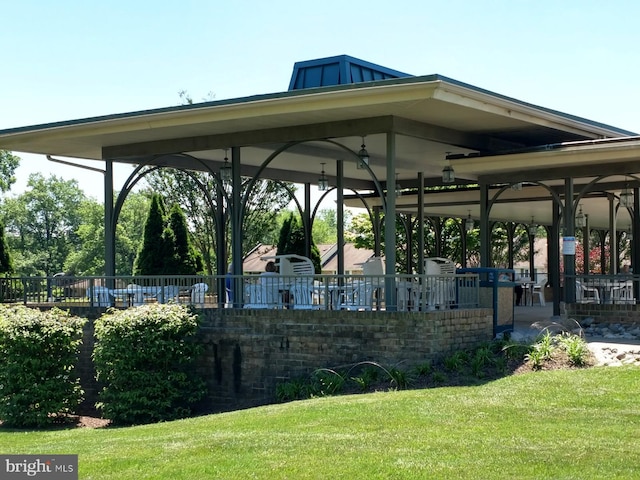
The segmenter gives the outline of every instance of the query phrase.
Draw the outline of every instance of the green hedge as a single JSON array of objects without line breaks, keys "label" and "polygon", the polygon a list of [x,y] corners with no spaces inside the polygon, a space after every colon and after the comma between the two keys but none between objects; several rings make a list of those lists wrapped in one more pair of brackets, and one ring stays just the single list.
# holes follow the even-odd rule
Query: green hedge
[{"label": "green hedge", "polygon": [[105,417],[118,424],[140,424],[175,419],[190,415],[194,404],[203,398],[206,392],[206,385],[195,373],[194,364],[203,349],[195,340],[200,318],[187,307],[177,304],[149,304],[121,311],[110,311],[97,320],[95,326],[96,343],[93,354],[98,379],[104,386],[99,393],[98,407]]},{"label": "green hedge", "polygon": [[5,425],[20,427],[40,427],[53,424],[74,410],[82,400],[83,393],[75,371],[82,335],[82,329],[86,320],[70,316],[67,312],[54,308],[47,312],[20,306],[13,307],[0,305],[0,418]]}]

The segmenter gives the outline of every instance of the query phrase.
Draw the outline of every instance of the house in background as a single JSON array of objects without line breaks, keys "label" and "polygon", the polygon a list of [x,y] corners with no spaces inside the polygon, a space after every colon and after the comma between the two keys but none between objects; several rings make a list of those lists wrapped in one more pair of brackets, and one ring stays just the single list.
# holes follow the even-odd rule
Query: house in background
[{"label": "house in background", "polygon": [[[246,255],[243,261],[243,272],[246,274],[258,274],[264,272],[268,258],[276,255],[277,247],[274,245],[259,245]],[[368,259],[374,256],[373,250],[356,248],[353,243],[346,243],[344,246],[344,272],[346,275],[363,273],[362,266]],[[337,274],[337,244],[321,244],[317,246],[321,257],[322,273],[328,275]]]},{"label": "house in background", "polygon": [[[374,256],[374,251],[369,249],[356,248],[353,243],[344,243],[344,273],[347,275],[356,275],[363,274],[362,264]],[[324,254],[321,249],[322,267],[322,274],[338,274],[337,264],[338,260],[337,255],[337,244],[333,244]]]}]

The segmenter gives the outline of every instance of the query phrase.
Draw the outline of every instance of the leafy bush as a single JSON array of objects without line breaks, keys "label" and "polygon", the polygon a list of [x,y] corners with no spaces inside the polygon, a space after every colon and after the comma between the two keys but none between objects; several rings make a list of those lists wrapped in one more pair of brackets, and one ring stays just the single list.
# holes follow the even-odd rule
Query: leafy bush
[{"label": "leafy bush", "polygon": [[315,371],[312,376],[309,392],[310,396],[326,396],[335,395],[341,392],[345,384],[345,376],[337,371],[330,369],[323,368]]},{"label": "leafy bush", "polygon": [[82,400],[83,393],[74,368],[77,360],[83,325],[85,320],[70,316],[67,312],[55,308],[49,311],[42,311],[21,306],[10,307],[0,306],[0,419],[7,425],[18,427],[40,427],[47,426],[59,421],[74,410]]},{"label": "leafy bush", "polygon": [[451,354],[444,359],[444,364],[446,369],[453,372],[458,372],[462,370],[468,360],[468,356],[466,352],[462,351],[456,351]]},{"label": "leafy bush", "polygon": [[170,420],[187,416],[191,413],[193,407],[206,393],[205,383],[194,372],[194,362],[202,351],[202,346],[194,342],[198,328],[198,316],[183,305],[173,304],[150,304],[121,311],[112,311],[102,316],[95,324],[96,344],[93,354],[98,380],[105,385],[99,393],[100,402],[96,405],[106,417],[119,424],[136,424]]},{"label": "leafy bush", "polygon": [[566,353],[570,363],[575,366],[580,367],[588,364],[590,353],[588,346],[585,340],[579,336],[564,334],[559,337],[559,343]]}]

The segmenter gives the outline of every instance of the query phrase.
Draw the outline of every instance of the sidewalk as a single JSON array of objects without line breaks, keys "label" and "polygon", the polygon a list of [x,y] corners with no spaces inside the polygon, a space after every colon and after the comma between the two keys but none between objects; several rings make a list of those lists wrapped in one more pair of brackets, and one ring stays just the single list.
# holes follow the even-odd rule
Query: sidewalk
[{"label": "sidewalk", "polygon": [[[586,336],[586,340],[597,361],[597,365],[607,365],[612,366],[628,364],[640,365],[640,340],[610,338]],[[546,327],[556,322],[565,327],[569,327],[562,317],[553,317],[553,307],[550,303],[543,307],[539,305],[529,306],[514,306],[514,328],[513,339],[519,339],[534,338]],[[578,328],[577,324],[570,327]]]}]

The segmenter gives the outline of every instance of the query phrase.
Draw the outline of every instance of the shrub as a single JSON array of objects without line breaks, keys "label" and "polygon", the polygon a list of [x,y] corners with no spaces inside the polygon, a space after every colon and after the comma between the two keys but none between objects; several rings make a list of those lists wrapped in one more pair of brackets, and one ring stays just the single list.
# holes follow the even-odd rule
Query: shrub
[{"label": "shrub", "polygon": [[44,427],[64,419],[67,414],[72,413],[82,400],[83,394],[74,367],[77,362],[83,327],[85,320],[70,316],[67,312],[55,308],[48,311],[42,311],[21,306],[10,307],[0,306],[0,419],[7,425],[17,427]]},{"label": "shrub", "polygon": [[311,396],[327,396],[339,394],[343,389],[345,384],[345,376],[335,370],[323,368],[323,369],[316,370],[312,376],[309,394]]},{"label": "shrub", "polygon": [[462,351],[456,351],[451,354],[444,359],[444,365],[447,370],[454,372],[460,372],[463,368],[467,362],[468,356],[466,352]]},{"label": "shrub", "polygon": [[565,334],[560,336],[559,341],[560,346],[564,349],[571,364],[578,367],[584,366],[588,364],[590,353],[588,346],[585,340],[579,336]]},{"label": "shrub", "polygon": [[176,419],[190,415],[193,407],[206,393],[205,382],[194,373],[194,362],[202,351],[202,346],[195,342],[198,326],[198,316],[183,305],[173,304],[151,304],[121,311],[111,311],[101,317],[95,324],[96,344],[93,354],[98,380],[105,385],[99,393],[100,402],[96,405],[106,417],[119,424],[137,424]]}]

